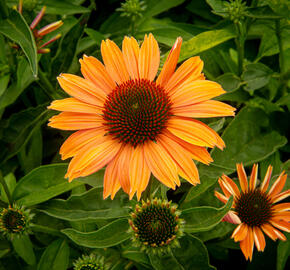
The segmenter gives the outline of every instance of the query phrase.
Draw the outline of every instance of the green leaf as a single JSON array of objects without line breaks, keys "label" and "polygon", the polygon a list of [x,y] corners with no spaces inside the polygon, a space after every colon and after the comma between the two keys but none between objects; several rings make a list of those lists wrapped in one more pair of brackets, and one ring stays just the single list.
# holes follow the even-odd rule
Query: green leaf
[{"label": "green leaf", "polygon": [[[61,219],[69,221],[92,221],[129,217],[129,208],[122,207],[128,202],[127,195],[122,194],[121,197],[119,194],[115,197],[113,201],[109,199],[105,200],[102,199],[103,195],[103,187],[99,188],[94,188],[88,191],[81,194],[71,196],[68,200],[52,200],[48,202],[42,207],[41,211],[51,216]],[[86,202],[90,202],[89,204]]]},{"label": "green leaf", "polygon": [[41,7],[46,6],[46,14],[51,14],[62,15],[70,15],[84,13],[89,13],[90,11],[90,9],[85,7],[79,6],[72,3],[71,1],[67,0],[61,0],[63,1],[55,0],[46,0],[42,1],[41,5],[38,5],[39,8],[43,8]]},{"label": "green leaf", "polygon": [[19,162],[25,174],[29,173],[32,169],[40,166],[42,161],[42,150],[43,146],[42,142],[43,142],[41,130],[42,129],[38,128],[33,133],[30,139],[22,148],[18,155]]},{"label": "green leaf", "polygon": [[25,145],[32,135],[34,131],[40,127],[50,117],[54,114],[54,112],[46,110],[46,105],[39,105],[38,107],[32,108],[27,109],[18,113],[13,114],[8,120],[4,127],[3,135],[1,139],[4,143],[0,144],[1,149],[4,149],[0,153],[0,159],[2,163],[9,159],[19,152],[24,144]]},{"label": "green leaf", "polygon": [[58,76],[61,72],[68,71],[73,61],[74,57],[75,56],[78,43],[83,33],[84,28],[85,27],[79,23],[81,22],[79,22],[73,26],[70,30],[61,40],[61,42],[58,50],[56,55],[53,59],[52,66],[52,74],[54,77]]},{"label": "green leaf", "polygon": [[37,270],[66,270],[68,269],[69,261],[69,254],[70,252],[69,247],[66,241],[67,240],[59,239],[53,242],[47,247],[42,255],[37,267]]},{"label": "green leaf", "polygon": [[48,200],[58,195],[70,190],[75,187],[82,184],[76,180],[70,183],[64,178],[67,168],[67,164],[53,164],[41,166],[33,170],[28,174],[19,180],[12,195],[13,199],[17,201],[20,205],[21,204],[28,206],[34,205]]},{"label": "green leaf", "polygon": [[134,261],[141,264],[150,265],[150,262],[148,257],[147,254],[141,251],[140,250],[139,248],[131,247],[130,248],[123,251],[122,253],[122,257],[126,258],[132,261]]},{"label": "green leaf", "polygon": [[187,58],[198,54],[204,51],[214,47],[230,39],[234,38],[237,35],[232,27],[228,27],[223,29],[206,31],[202,33],[197,35],[191,39],[187,41],[183,42],[180,54],[179,61],[179,62],[182,61]]},{"label": "green leaf", "polygon": [[100,47],[102,40],[105,40],[105,36],[99,32],[93,29],[89,28],[85,28],[85,32],[90,38],[94,40],[98,47]]},{"label": "green leaf", "polygon": [[206,0],[207,4],[210,5],[213,10],[212,12],[217,15],[224,17],[228,16],[227,6],[224,4],[227,2],[220,0]]},{"label": "green leaf", "polygon": [[10,78],[10,74],[6,75],[5,75],[1,77],[0,78],[0,100],[1,102],[1,97],[7,88]]},{"label": "green leaf", "polygon": [[287,235],[287,240],[285,241],[279,241],[278,247],[277,250],[277,270],[281,270],[285,269],[286,263],[290,255],[290,235],[289,233],[285,233],[286,237]]},{"label": "green leaf", "polygon": [[195,207],[183,210],[181,216],[185,221],[184,230],[186,232],[193,233],[198,232],[207,231],[211,229],[219,223],[226,214],[231,208],[233,200],[233,198],[230,198],[227,203],[222,208],[206,207],[208,206]]},{"label": "green leaf", "polygon": [[[13,173],[9,173],[8,175],[4,176],[4,180],[6,183],[8,187],[10,194],[12,194],[16,185],[16,179]],[[0,196],[1,200],[8,203],[9,202],[6,194],[4,189],[2,185],[0,187]]]},{"label": "green leaf", "polygon": [[27,264],[32,265],[36,264],[36,258],[33,250],[33,246],[31,242],[29,237],[26,235],[21,235],[23,236],[13,238],[12,240],[12,244],[16,252]]},{"label": "green leaf", "polygon": [[[266,158],[276,151],[279,148],[283,146],[287,143],[287,139],[279,134],[278,132],[269,130],[269,118],[262,110],[246,106],[238,114],[227,127],[223,133],[222,137],[227,147],[222,151],[215,149],[212,150],[212,156],[214,163],[210,166],[215,166],[222,169],[234,172],[237,163],[243,162],[245,166],[258,162]],[[261,131],[265,129],[265,133]]]},{"label": "green leaf", "polygon": [[25,58],[20,58],[18,62],[17,71],[17,78],[16,83],[14,80],[13,82],[0,96],[0,110],[15,102],[16,100],[19,96],[32,82],[36,80],[36,79],[33,75],[30,67],[29,64]]},{"label": "green leaf", "polygon": [[273,11],[269,6],[260,6],[258,7],[252,8],[248,8],[246,12],[245,11],[245,16],[252,18],[261,19],[280,19],[282,16],[274,12]]},{"label": "green leaf", "polygon": [[99,230],[87,233],[77,231],[73,229],[65,229],[61,231],[63,233],[72,240],[72,241],[81,246],[92,248],[104,248],[114,246],[119,244],[130,238],[131,234],[127,233],[129,226],[127,219],[119,219],[112,222],[100,228]]},{"label": "green leaf", "polygon": [[278,14],[284,17],[289,18],[290,10],[290,4],[288,0],[265,0],[272,9],[274,11]]},{"label": "green leaf", "polygon": [[226,73],[216,78],[216,81],[222,85],[223,89],[229,93],[234,91],[238,89],[241,85],[241,81],[239,77],[232,73]]},{"label": "green leaf", "polygon": [[147,19],[157,15],[159,14],[183,3],[186,0],[170,0],[172,1],[162,0],[157,1],[155,0],[147,0],[146,3],[146,9],[142,15],[141,22],[147,20]]},{"label": "green leaf", "polygon": [[33,73],[36,78],[37,72],[38,67],[37,62],[37,53],[35,41],[32,33],[24,18],[16,10],[12,10],[9,15],[7,19],[1,21],[0,26],[0,33],[19,44],[26,56],[30,64]]},{"label": "green leaf", "polygon": [[183,270],[187,269],[194,270],[205,270],[216,269],[209,264],[209,257],[205,245],[197,238],[191,235],[187,235],[178,240],[181,247],[176,249],[170,254],[166,254],[162,256],[149,255],[150,261],[154,269],[159,270]]},{"label": "green leaf", "polygon": [[246,82],[245,90],[249,91],[253,91],[257,89],[261,88],[265,86],[269,83],[271,76],[273,73],[273,71],[265,65],[264,65],[260,63],[256,63],[254,64],[250,64],[246,65],[245,70],[242,75],[242,79]]}]

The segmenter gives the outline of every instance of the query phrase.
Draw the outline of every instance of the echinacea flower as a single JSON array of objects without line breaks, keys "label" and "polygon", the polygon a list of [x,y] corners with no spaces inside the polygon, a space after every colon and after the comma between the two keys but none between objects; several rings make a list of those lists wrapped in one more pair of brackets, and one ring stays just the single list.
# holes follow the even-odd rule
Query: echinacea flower
[{"label": "echinacea flower", "polygon": [[91,253],[90,255],[84,255],[76,260],[73,264],[74,268],[72,269],[77,270],[105,270],[109,268],[107,266],[104,262],[104,257]]},{"label": "echinacea flower", "polygon": [[272,170],[272,166],[269,166],[264,179],[260,186],[256,187],[257,181],[258,165],[254,164],[249,181],[248,182],[246,173],[242,164],[237,164],[237,169],[240,186],[240,190],[231,178],[224,175],[218,180],[224,195],[215,190],[216,197],[221,201],[226,203],[230,196],[234,196],[233,209],[224,217],[224,221],[236,224],[239,224],[232,234],[233,241],[240,242],[240,247],[246,259],[252,260],[254,242],[259,252],[264,250],[266,244],[263,232],[275,241],[277,239],[286,241],[286,237],[279,230],[290,232],[290,203],[277,203],[290,195],[290,189],[281,192],[285,184],[287,178],[287,174],[281,173],[268,192],[267,191],[271,177]]},{"label": "echinacea flower", "polygon": [[183,234],[183,220],[179,217],[181,213],[177,210],[177,206],[165,200],[155,198],[144,202],[136,204],[134,211],[131,214],[131,219],[129,219],[129,223],[134,236],[133,239],[135,243],[148,253],[156,253],[161,254],[165,252],[169,252],[172,248],[179,246],[178,238],[180,238]]},{"label": "echinacea flower", "polygon": [[[61,34],[58,34],[46,42],[44,43],[42,42],[42,38],[46,35],[54,31],[64,24],[63,23],[62,21],[57,21],[45,26],[38,30],[36,30],[36,26],[38,25],[45,13],[46,7],[44,6],[38,14],[30,25],[30,28],[33,34],[36,44],[37,49],[37,53],[41,54],[50,52],[50,48],[43,48],[55,41],[61,37]],[[19,0],[18,10],[21,15],[22,12],[22,8],[23,0]]]},{"label": "echinacea flower", "polygon": [[23,207],[20,207],[16,205],[12,205],[14,206],[9,206],[8,208],[4,208],[0,210],[0,232],[12,239],[16,236],[18,236],[29,233],[30,231],[30,222],[33,216],[30,212],[30,210]]},{"label": "echinacea flower", "polygon": [[192,158],[208,165],[212,160],[205,147],[218,147],[223,150],[224,142],[216,132],[200,121],[192,118],[227,116],[234,116],[234,108],[221,102],[209,99],[226,93],[218,83],[206,80],[201,72],[204,64],[199,57],[193,57],[187,60],[176,70],[182,39],[177,39],[160,73],[155,81],[156,75],[159,67],[160,55],[158,43],[150,33],[140,47],[134,38],[125,37],[122,46],[122,52],[112,40],[102,41],[101,50],[104,66],[100,61],[93,57],[84,56],[80,61],[83,78],[72,74],[62,74],[58,77],[58,81],[63,89],[72,97],[61,100],[53,101],[49,108],[63,112],[51,118],[49,126],[65,130],[78,130],[65,141],[60,150],[62,159],[73,157],[69,165],[66,176],[70,180],[92,174],[107,165],[104,177],[104,199],[110,195],[113,198],[120,187],[132,198],[137,191],[138,200],[147,186],[151,173],[163,184],[173,189],[180,184],[179,175],[194,185],[200,182],[197,168]]}]

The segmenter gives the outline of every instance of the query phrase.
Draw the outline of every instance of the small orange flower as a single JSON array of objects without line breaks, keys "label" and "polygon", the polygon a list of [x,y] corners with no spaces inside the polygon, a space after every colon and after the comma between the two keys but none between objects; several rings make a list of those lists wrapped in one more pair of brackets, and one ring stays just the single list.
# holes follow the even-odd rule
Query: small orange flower
[{"label": "small orange flower", "polygon": [[239,224],[232,234],[235,242],[240,241],[240,247],[246,259],[252,260],[254,242],[259,252],[264,250],[266,244],[263,232],[275,241],[277,239],[286,241],[286,237],[278,229],[283,231],[290,232],[290,203],[276,203],[286,198],[290,195],[290,189],[281,193],[287,179],[287,175],[283,171],[267,193],[272,171],[272,166],[269,166],[264,179],[260,186],[256,188],[257,179],[258,165],[254,164],[250,177],[249,184],[244,168],[242,164],[237,164],[237,169],[241,190],[237,186],[229,177],[223,175],[218,181],[224,195],[216,191],[215,194],[220,201],[226,203],[230,196],[234,196],[233,209],[224,217],[224,221],[236,224]]},{"label": "small orange flower", "polygon": [[160,60],[160,53],[157,41],[150,35],[145,37],[141,48],[133,37],[125,37],[122,46],[122,52],[112,40],[102,41],[101,49],[104,65],[94,57],[85,56],[80,60],[82,73],[85,78],[69,74],[62,74],[57,78],[61,86],[72,98],[53,101],[49,108],[63,112],[50,119],[49,126],[65,130],[79,130],[70,136],[61,147],[60,152],[63,159],[73,157],[69,165],[66,176],[70,181],[75,178],[90,175],[107,165],[104,177],[104,199],[110,195],[113,198],[120,187],[132,198],[136,192],[139,200],[142,192],[146,189],[151,173],[161,182],[172,189],[181,184],[178,174],[195,186],[199,181],[198,171],[192,158],[208,165],[212,160],[205,147],[218,147],[223,149],[224,143],[216,132],[203,123],[193,118],[224,116],[233,116],[235,109],[227,104],[209,99],[226,93],[218,83],[206,80],[201,72],[204,64],[199,57],[193,57],[187,60],[176,70],[182,39],[177,39],[159,75],[155,82]]}]

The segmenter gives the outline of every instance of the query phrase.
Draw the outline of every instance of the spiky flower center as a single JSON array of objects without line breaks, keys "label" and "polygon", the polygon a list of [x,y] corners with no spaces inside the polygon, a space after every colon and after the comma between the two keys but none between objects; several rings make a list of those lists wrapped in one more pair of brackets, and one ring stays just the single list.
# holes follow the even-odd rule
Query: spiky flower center
[{"label": "spiky flower center", "polygon": [[162,202],[156,200],[152,202],[149,201],[146,203],[143,202],[142,207],[136,206],[135,212],[132,215],[132,219],[129,223],[135,232],[135,236],[140,242],[146,246],[156,247],[160,247],[168,245],[177,237],[178,232],[180,225],[180,221],[178,216],[175,212],[176,208],[172,208],[168,202]]},{"label": "spiky flower center", "polygon": [[88,255],[84,255],[72,264],[74,265],[74,270],[105,270],[104,259],[103,257],[97,256],[95,254],[92,254]]},{"label": "spiky flower center", "polygon": [[253,190],[255,191],[249,191],[245,193],[241,193],[240,197],[237,199],[236,206],[236,210],[241,221],[251,227],[260,226],[266,223],[271,219],[272,215],[272,204],[266,193],[262,192],[258,189]]},{"label": "spiky flower center", "polygon": [[90,263],[89,264],[81,266],[80,270],[101,270],[104,268],[102,268],[98,265]]},{"label": "spiky flower center", "polygon": [[16,209],[9,208],[7,209],[3,209],[1,215],[1,228],[8,233],[18,233],[24,230],[26,225],[26,217],[20,210]]},{"label": "spiky flower center", "polygon": [[104,105],[103,116],[108,133],[123,142],[129,143],[134,147],[148,140],[154,141],[159,133],[160,134],[165,127],[167,121],[171,114],[170,109],[171,105],[169,97],[163,88],[155,83],[155,82],[144,79],[136,80],[130,80],[116,87],[108,96]]}]

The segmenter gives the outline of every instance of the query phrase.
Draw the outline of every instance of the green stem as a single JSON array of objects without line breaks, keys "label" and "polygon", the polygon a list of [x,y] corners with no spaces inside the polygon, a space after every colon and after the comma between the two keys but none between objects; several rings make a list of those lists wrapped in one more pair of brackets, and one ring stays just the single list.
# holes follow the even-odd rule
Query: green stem
[{"label": "green stem", "polygon": [[280,73],[284,73],[285,71],[285,66],[283,46],[283,42],[281,34],[281,27],[280,20],[278,19],[276,20],[275,21],[275,26],[276,34],[278,42],[279,50],[279,57]]},{"label": "green stem", "polygon": [[8,187],[6,182],[3,176],[1,170],[0,172],[0,181],[3,187],[5,192],[8,199],[9,205],[13,206],[11,205],[13,205],[13,201]]},{"label": "green stem", "polygon": [[64,235],[60,232],[58,230],[54,229],[44,226],[36,224],[32,224],[30,225],[32,230],[36,232],[46,233],[48,234],[64,237]]},{"label": "green stem", "polygon": [[240,77],[243,71],[243,67],[244,53],[244,47],[245,39],[244,35],[241,30],[241,27],[236,22],[235,26],[237,34],[237,38],[235,40],[236,45],[237,49],[238,57],[238,74]]},{"label": "green stem", "polygon": [[59,99],[63,97],[61,94],[57,93],[55,89],[51,83],[48,79],[45,73],[39,69],[39,74],[38,72],[39,78],[39,84],[44,91],[52,100],[57,99]]},{"label": "green stem", "polygon": [[153,180],[153,176],[151,175],[148,185],[146,189],[143,193],[142,196],[142,198],[145,202],[148,198],[150,201],[151,189]]}]

